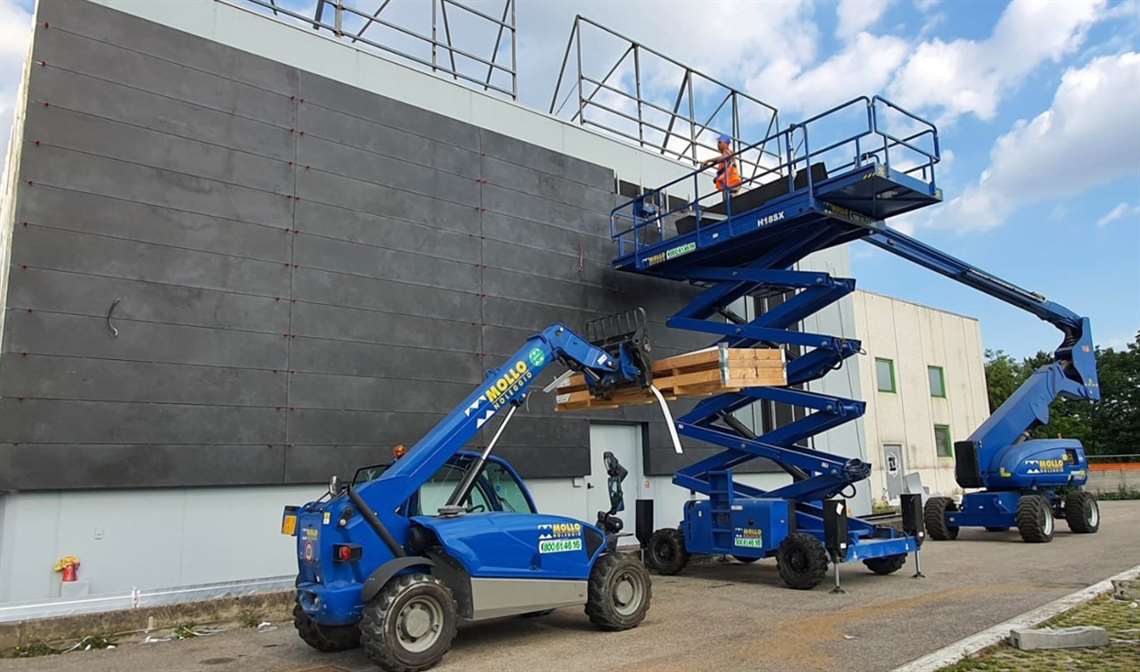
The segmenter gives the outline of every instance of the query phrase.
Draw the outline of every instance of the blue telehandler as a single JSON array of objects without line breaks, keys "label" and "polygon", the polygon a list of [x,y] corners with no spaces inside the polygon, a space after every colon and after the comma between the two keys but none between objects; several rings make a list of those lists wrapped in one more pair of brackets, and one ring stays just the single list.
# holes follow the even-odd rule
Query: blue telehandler
[{"label": "blue telehandler", "polygon": [[[390,672],[412,672],[432,667],[449,650],[459,623],[515,615],[539,614],[556,608],[583,605],[590,620],[603,629],[622,630],[638,626],[650,606],[651,580],[641,561],[616,550],[622,520],[613,514],[623,509],[620,483],[626,472],[611,455],[606,457],[611,506],[592,524],[561,516],[537,513],[530,494],[509,463],[489,455],[508,422],[525,399],[529,387],[547,367],[556,362],[583,374],[592,392],[602,397],[622,386],[651,386],[648,345],[644,335],[644,310],[619,323],[636,326],[591,344],[560,323],[535,335],[414,446],[375,477],[342,484],[333,478],[326,496],[302,506],[285,508],[281,531],[295,536],[299,564],[295,625],[302,639],[320,651],[337,651],[361,645],[372,661]],[[507,414],[481,454],[461,450],[501,410]]]}]

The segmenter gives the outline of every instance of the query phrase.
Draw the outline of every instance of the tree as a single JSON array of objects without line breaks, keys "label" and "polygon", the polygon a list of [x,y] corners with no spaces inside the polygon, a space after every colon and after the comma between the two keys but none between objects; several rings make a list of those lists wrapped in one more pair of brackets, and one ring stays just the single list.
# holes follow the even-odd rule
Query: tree
[{"label": "tree", "polygon": [[[1031,431],[1034,438],[1053,438],[1059,436],[1081,440],[1089,454],[1124,454],[1140,452],[1140,331],[1134,341],[1121,350],[1097,347],[1097,356],[1101,401],[1095,404],[1082,400],[1056,399],[1050,407],[1050,422]],[[1037,369],[1054,361],[1050,353],[1040,352],[1019,362],[1004,352],[987,350],[985,368],[991,413],[999,406]]]}]

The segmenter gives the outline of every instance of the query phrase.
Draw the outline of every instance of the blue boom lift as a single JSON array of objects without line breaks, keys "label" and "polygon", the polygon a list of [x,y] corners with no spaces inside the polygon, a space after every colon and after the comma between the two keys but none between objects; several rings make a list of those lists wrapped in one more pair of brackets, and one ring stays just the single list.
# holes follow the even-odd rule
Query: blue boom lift
[{"label": "blue boom lift", "polygon": [[[327,496],[299,507],[286,507],[281,531],[296,536],[299,563],[295,625],[303,640],[323,652],[362,646],[371,659],[386,670],[409,672],[433,666],[449,650],[458,622],[540,612],[581,604],[592,622],[607,630],[635,628],[645,617],[651,598],[650,574],[638,560],[615,551],[622,520],[613,514],[622,509],[621,481],[626,471],[609,455],[611,510],[598,513],[597,525],[535,512],[532,498],[512,468],[489,453],[536,378],[554,361],[583,373],[592,392],[603,396],[621,385],[651,385],[642,311],[639,318],[614,322],[634,326],[619,334],[608,333],[597,346],[584,340],[564,325],[554,324],[533,337],[413,447],[374,478],[342,486],[334,476]],[[502,409],[508,412],[482,454],[460,450]],[[442,487],[455,486],[439,511],[425,511]]]},{"label": "blue boom lift", "polygon": [[[942,201],[933,170],[940,159],[936,127],[879,96],[857,98],[735,151],[736,156],[778,157],[777,166],[756,169],[737,194],[708,193],[708,175],[699,169],[617,207],[611,215],[611,235],[619,247],[613,268],[691,283],[704,290],[667,321],[668,326],[711,334],[728,347],[784,347],[788,350],[787,387],[761,387],[721,394],[701,401],[675,424],[679,434],[721,447],[722,451],[675,472],[673,483],[708,498],[686,502],[680,527],[655,531],[647,543],[646,562],[661,574],[679,572],[693,553],[731,555],[745,562],[775,555],[782,579],[792,588],[807,589],[820,583],[830,562],[861,560],[873,572],[887,575],[902,568],[908,552],[917,552],[927,526],[935,538],[950,538],[960,525],[1018,526],[1027,539],[1045,541],[1052,533],[1052,514],[1064,515],[1075,532],[1096,531],[1096,501],[1079,489],[1062,498],[1057,488],[1081,486],[1086,478],[1084,454],[1078,441],[1025,441],[1022,433],[1048,417],[1048,403],[1058,395],[1097,399],[1096,372],[1088,320],[886,226],[882,220]],[[1066,333],[1054,364],[1039,371],[967,441],[956,443],[958,479],[964,487],[988,489],[967,495],[960,512],[945,498],[930,499],[923,515],[916,513],[904,533],[840,515],[835,496],[852,494],[854,484],[868,477],[871,464],[813,449],[813,436],[862,416],[865,404],[805,388],[861,350],[858,340],[802,331],[802,320],[853,291],[855,280],[796,268],[811,253],[859,239],[1027,310],[1057,325]],[[757,403],[794,406],[793,421],[758,436],[733,413]],[[792,478],[789,484],[767,491],[736,481],[732,470],[760,457],[772,461]],[[768,309],[746,320],[732,304],[745,297],[768,300]]]}]

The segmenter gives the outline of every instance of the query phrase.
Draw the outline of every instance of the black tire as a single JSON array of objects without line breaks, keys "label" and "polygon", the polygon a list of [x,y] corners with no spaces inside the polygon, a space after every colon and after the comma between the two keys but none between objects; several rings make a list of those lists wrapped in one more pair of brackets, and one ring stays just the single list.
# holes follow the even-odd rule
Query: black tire
[{"label": "black tire", "polygon": [[1016,519],[1018,529],[1023,540],[1029,543],[1048,543],[1054,538],[1055,522],[1052,509],[1042,495],[1024,495],[1020,497]]},{"label": "black tire", "polygon": [[755,562],[760,559],[757,557],[740,556],[734,555],[732,557],[741,563],[746,564],[750,564]]},{"label": "black tire", "polygon": [[389,581],[376,597],[364,607],[360,624],[361,643],[368,657],[377,665],[390,672],[417,672],[434,666],[448,651],[456,634],[458,617],[455,601],[450,590],[438,578],[422,573],[398,575]]},{"label": "black tire", "polygon": [[898,555],[867,559],[863,561],[863,564],[874,573],[880,575],[888,575],[897,572],[905,565],[907,558],[906,553]]},{"label": "black tire", "polygon": [[797,532],[788,535],[781,543],[777,551],[776,556],[779,574],[786,585],[793,589],[804,590],[812,589],[822,581],[826,574],[829,560],[823,544],[814,535]]},{"label": "black tire", "polygon": [[356,625],[334,626],[322,626],[316,623],[302,608],[300,604],[296,604],[293,611],[293,618],[294,626],[302,640],[311,647],[323,653],[332,653],[360,647],[360,630]]},{"label": "black tire", "polygon": [[959,531],[959,527],[947,525],[946,512],[956,510],[956,506],[951,498],[943,497],[933,497],[928,499],[924,507],[924,523],[929,537],[937,541],[953,540],[957,538]]},{"label": "black tire", "polygon": [[588,600],[585,607],[585,612],[592,623],[603,629],[616,631],[634,628],[644,620],[650,605],[652,594],[651,577],[644,565],[634,557],[618,553],[605,553],[596,562],[592,570],[588,584]]},{"label": "black tire", "polygon": [[650,539],[646,550],[645,559],[649,568],[660,574],[671,575],[678,573],[684,568],[689,560],[689,555],[687,551],[682,533],[678,530],[673,528],[666,528],[655,531]]},{"label": "black tire", "polygon": [[1088,491],[1078,490],[1069,493],[1065,500],[1065,518],[1069,528],[1073,533],[1089,534],[1097,532],[1100,524],[1099,505],[1094,495]]},{"label": "black tire", "polygon": [[1011,528],[1002,526],[996,527],[987,526],[985,529],[988,532],[1006,532]]}]

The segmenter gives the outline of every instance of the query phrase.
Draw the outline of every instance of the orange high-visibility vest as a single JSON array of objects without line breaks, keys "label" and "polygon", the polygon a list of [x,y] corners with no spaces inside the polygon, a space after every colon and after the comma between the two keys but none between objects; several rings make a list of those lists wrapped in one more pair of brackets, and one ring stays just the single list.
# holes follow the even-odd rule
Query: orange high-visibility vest
[{"label": "orange high-visibility vest", "polygon": [[719,191],[734,190],[740,186],[743,181],[736,164],[735,157],[718,161],[716,176],[714,180],[714,185]]}]

